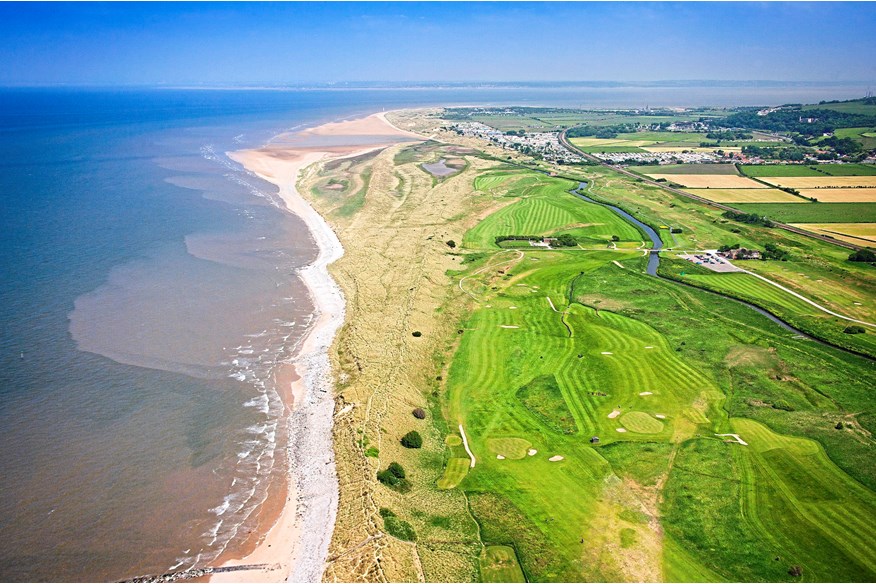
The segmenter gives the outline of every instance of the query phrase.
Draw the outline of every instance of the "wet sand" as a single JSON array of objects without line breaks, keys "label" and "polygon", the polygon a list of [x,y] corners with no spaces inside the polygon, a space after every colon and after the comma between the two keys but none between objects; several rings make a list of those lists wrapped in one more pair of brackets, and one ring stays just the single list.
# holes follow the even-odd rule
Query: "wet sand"
[{"label": "wet sand", "polygon": [[276,185],[287,209],[305,222],[320,251],[316,261],[299,271],[313,301],[317,315],[295,358],[278,369],[277,378],[286,407],[286,434],[287,473],[277,477],[259,511],[258,529],[222,558],[222,566],[266,564],[267,568],[216,574],[209,578],[215,582],[242,582],[321,581],[338,505],[338,486],[332,445],[333,381],[328,352],[335,335],[344,320],[344,297],[326,267],[341,257],[345,251],[328,223],[297,193],[296,184],[301,170],[318,161],[359,155],[419,136],[398,129],[386,122],[381,113],[361,119],[332,123],[298,133],[278,136],[263,148],[227,153],[230,157],[258,176]]}]

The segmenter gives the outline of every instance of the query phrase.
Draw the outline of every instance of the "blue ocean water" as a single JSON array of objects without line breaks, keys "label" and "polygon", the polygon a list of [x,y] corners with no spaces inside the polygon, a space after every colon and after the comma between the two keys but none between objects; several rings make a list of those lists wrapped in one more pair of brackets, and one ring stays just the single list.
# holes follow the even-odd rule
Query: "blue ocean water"
[{"label": "blue ocean water", "polygon": [[290,91],[62,90],[0,90],[0,324],[0,534],[0,581],[112,580],[209,562],[247,528],[271,475],[281,471],[277,422],[282,406],[271,376],[277,363],[290,355],[309,323],[312,306],[294,271],[314,257],[316,250],[302,223],[279,207],[272,188],[228,161],[225,151],[260,145],[281,131],[390,108],[448,104],[513,104],[614,107],[715,104],[769,104],[855,96],[837,91],[737,88],[681,88],[529,89],[308,90]]}]

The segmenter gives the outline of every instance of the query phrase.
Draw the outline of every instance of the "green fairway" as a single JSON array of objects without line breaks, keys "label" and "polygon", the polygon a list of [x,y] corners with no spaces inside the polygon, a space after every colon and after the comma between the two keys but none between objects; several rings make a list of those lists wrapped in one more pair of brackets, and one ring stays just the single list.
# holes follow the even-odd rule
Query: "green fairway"
[{"label": "green fairway", "polygon": [[794,203],[790,204],[780,203],[736,203],[731,206],[745,213],[754,213],[782,223],[840,223],[863,222],[876,222],[876,203],[806,203],[802,204]]},{"label": "green fairway", "polygon": [[504,582],[511,583],[526,582],[526,581],[517,559],[513,548],[506,546],[491,545],[485,547],[480,557],[481,582]]},{"label": "green fairway", "polygon": [[437,482],[438,488],[443,490],[455,488],[466,476],[469,470],[470,458],[450,458],[447,462],[443,475]]},{"label": "green fairway", "polygon": [[574,182],[562,179],[553,178],[532,172],[507,171],[491,173],[475,181],[474,188],[510,200],[512,204],[489,216],[466,234],[464,244],[467,248],[496,249],[495,237],[508,235],[544,236],[568,233],[579,239],[581,245],[607,245],[614,234],[621,241],[642,241],[642,236],[639,231],[610,211],[600,206],[586,203],[566,191],[577,186]]}]

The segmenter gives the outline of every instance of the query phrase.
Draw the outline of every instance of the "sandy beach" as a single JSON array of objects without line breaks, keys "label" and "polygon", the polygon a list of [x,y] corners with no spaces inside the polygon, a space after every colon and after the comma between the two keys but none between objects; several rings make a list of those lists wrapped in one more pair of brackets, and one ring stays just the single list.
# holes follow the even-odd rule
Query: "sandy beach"
[{"label": "sandy beach", "polygon": [[299,271],[314,304],[316,316],[295,358],[277,373],[278,383],[289,384],[286,423],[287,432],[288,474],[285,485],[271,486],[273,493],[265,504],[260,529],[269,527],[252,550],[243,557],[226,561],[223,566],[264,564],[265,568],[213,574],[210,582],[314,582],[322,579],[338,506],[338,486],[332,441],[332,420],[334,412],[333,380],[328,351],[338,330],[344,321],[345,307],[343,294],[326,268],[344,255],[344,249],[332,228],[297,191],[296,183],[303,168],[320,161],[359,155],[419,136],[393,127],[380,113],[365,118],[331,123],[297,133],[278,136],[263,148],[227,153],[231,158],[259,177],[276,185],[287,210],[303,219],[319,248],[317,260]]}]

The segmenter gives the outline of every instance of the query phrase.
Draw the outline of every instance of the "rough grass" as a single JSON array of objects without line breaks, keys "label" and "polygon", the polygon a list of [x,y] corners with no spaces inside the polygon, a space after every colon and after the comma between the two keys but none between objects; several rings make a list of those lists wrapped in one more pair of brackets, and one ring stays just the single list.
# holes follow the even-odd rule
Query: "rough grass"
[{"label": "rough grass", "polygon": [[482,582],[503,582],[514,583],[526,581],[513,548],[509,546],[490,545],[485,547],[480,557],[480,570]]}]

